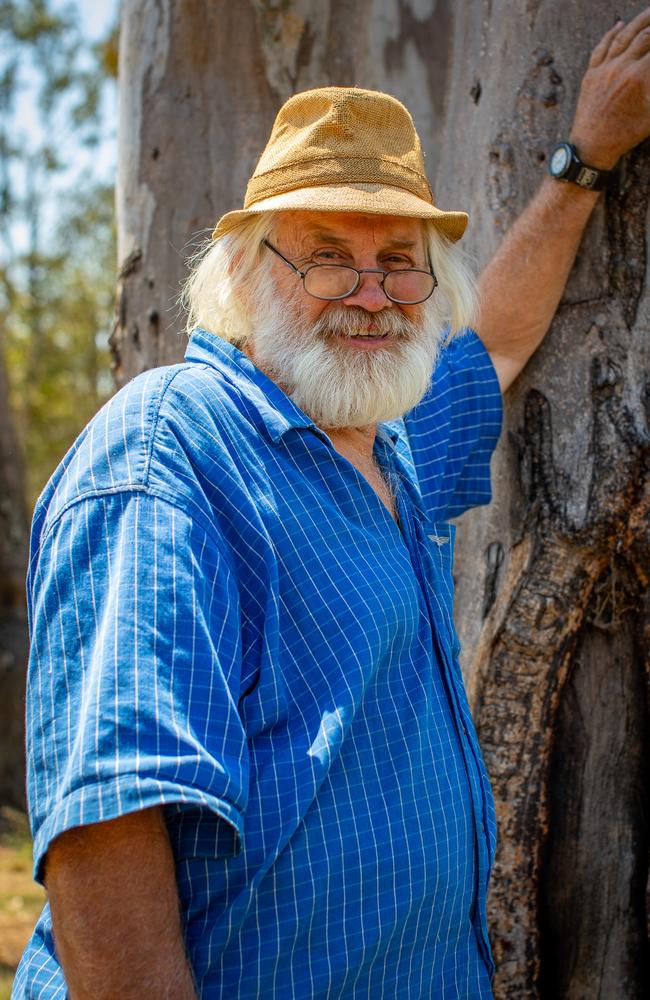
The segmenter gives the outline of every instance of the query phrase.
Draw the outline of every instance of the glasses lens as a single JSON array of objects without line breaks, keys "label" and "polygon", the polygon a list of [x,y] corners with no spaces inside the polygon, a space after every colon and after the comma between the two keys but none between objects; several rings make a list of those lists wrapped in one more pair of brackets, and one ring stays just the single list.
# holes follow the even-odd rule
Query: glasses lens
[{"label": "glasses lens", "polygon": [[311,295],[318,298],[327,299],[343,298],[350,294],[357,284],[358,278],[357,272],[353,269],[342,265],[314,265],[306,271],[304,281],[304,289]]},{"label": "glasses lens", "polygon": [[430,272],[414,269],[400,270],[387,273],[384,282],[384,289],[388,297],[397,302],[413,304],[424,301],[431,295],[435,286],[435,279]]}]

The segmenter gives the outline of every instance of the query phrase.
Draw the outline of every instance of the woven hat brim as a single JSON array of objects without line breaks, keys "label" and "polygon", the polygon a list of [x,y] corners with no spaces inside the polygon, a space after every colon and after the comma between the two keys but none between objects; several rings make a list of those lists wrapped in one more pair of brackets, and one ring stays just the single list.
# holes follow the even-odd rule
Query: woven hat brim
[{"label": "woven hat brim", "polygon": [[465,212],[450,211],[445,212],[405,190],[378,184],[352,184],[302,188],[275,195],[252,204],[249,208],[231,212],[222,216],[212,234],[214,240],[221,238],[253,215],[276,211],[299,210],[387,215],[431,220],[446,237],[454,242],[461,238],[467,226],[468,216]]}]

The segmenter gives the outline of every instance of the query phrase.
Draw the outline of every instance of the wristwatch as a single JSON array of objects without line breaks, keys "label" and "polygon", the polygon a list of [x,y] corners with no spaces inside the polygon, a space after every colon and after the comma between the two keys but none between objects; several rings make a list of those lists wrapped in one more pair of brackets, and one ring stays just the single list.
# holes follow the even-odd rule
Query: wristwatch
[{"label": "wristwatch", "polygon": [[579,157],[574,145],[563,140],[554,147],[549,158],[548,169],[551,176],[558,180],[569,181],[589,190],[599,191],[604,189],[613,171],[597,168],[584,164]]}]

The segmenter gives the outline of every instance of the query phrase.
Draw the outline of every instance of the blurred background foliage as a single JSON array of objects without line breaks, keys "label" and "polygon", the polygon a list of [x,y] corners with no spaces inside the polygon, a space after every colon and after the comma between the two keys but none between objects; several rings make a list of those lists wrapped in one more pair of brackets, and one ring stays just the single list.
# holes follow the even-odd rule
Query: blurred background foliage
[{"label": "blurred background foliage", "polygon": [[115,100],[118,42],[117,3],[106,4],[114,19],[102,38],[90,42],[84,32],[82,12],[78,3],[59,4],[52,0],[0,0],[0,353],[0,363],[5,366],[15,431],[24,455],[26,503],[30,510],[45,482],[81,428],[112,392],[108,339],[112,322],[116,261],[113,209],[113,123],[107,109]]},{"label": "blurred background foliage", "polygon": [[0,722],[4,741],[0,753],[0,1000],[8,1000],[16,966],[43,902],[43,890],[32,882],[30,833],[22,807],[22,707],[26,645],[24,605],[27,518],[44,483],[86,422],[113,391],[108,343],[112,321],[116,266],[113,184],[115,161],[114,128],[118,41],[118,0],[0,0],[0,683]]}]

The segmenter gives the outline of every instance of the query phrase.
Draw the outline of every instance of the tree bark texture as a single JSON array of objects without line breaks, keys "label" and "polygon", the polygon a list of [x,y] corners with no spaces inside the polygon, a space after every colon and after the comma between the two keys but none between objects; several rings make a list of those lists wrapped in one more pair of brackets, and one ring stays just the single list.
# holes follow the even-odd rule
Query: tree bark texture
[{"label": "tree bark texture", "polygon": [[8,384],[3,356],[0,350],[0,806],[9,805],[20,808],[25,807],[24,766],[24,702],[25,674],[28,652],[25,576],[28,554],[28,523],[25,499],[23,465],[9,405]]},{"label": "tree bark texture", "polygon": [[[635,1000],[650,995],[647,928],[648,820],[648,576],[650,571],[649,480],[650,357],[647,231],[650,184],[650,144],[644,143],[623,161],[616,185],[598,205],[549,336],[507,397],[504,432],[493,463],[494,503],[461,519],[456,557],[458,622],[470,699],[496,797],[500,839],[491,898],[491,930],[497,968],[495,995],[499,998]],[[467,245],[484,264],[541,179],[550,145],[568,136],[579,83],[593,46],[614,21],[608,2],[547,0],[495,3],[487,1],[455,8],[455,58],[450,71],[445,130],[436,188],[443,202],[470,211]],[[644,5],[627,2],[615,11],[629,20]]]},{"label": "tree bark texture", "polygon": [[325,85],[354,85],[388,91],[407,103],[422,134],[431,177],[436,163],[448,61],[452,3],[448,0],[246,0],[234,4],[224,0],[123,0],[120,48],[120,111],[117,209],[120,274],[112,348],[118,385],[147,367],[177,361],[183,356],[182,320],[175,305],[186,270],[186,259],[199,234],[208,236],[220,214],[242,205],[246,183],[265,144],[278,108],[294,92]]},{"label": "tree bark texture", "polygon": [[[503,438],[494,462],[495,497],[491,506],[462,519],[457,557],[458,619],[471,698],[497,801],[501,837],[491,907],[497,998],[631,999],[647,995],[648,976],[644,897],[648,862],[647,685],[650,622],[646,592],[650,560],[648,461],[650,405],[646,231],[650,177],[650,156],[646,145],[626,158],[617,187],[597,208],[551,334],[509,396]],[[450,0],[197,0],[123,0],[118,218],[121,273],[113,348],[117,384],[153,365],[177,361],[183,353],[182,321],[175,307],[189,249],[198,232],[207,235],[222,212],[238,207],[279,105],[295,91],[330,84],[366,86],[392,92],[409,106],[422,137],[439,205],[471,210],[467,245],[483,263],[539,183],[549,145],[568,134],[577,88],[591,48],[614,18],[607,0],[501,0],[452,4]],[[623,2],[615,12],[628,18],[641,6]]]}]

